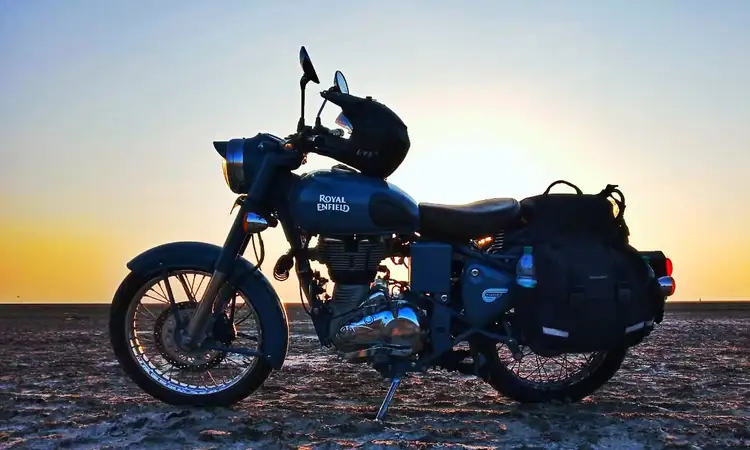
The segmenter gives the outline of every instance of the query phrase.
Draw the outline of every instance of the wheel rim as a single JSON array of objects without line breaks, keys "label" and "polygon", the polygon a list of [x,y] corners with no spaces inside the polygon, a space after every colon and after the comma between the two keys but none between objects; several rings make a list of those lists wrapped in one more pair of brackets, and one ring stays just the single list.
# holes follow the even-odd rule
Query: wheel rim
[{"label": "wheel rim", "polygon": [[[126,317],[126,332],[130,354],[144,374],[167,389],[191,395],[207,395],[225,390],[237,383],[257,365],[258,358],[238,354],[215,351],[202,351],[190,353],[181,351],[174,338],[174,315],[171,309],[164,276],[159,275],[146,282],[133,298]],[[229,315],[234,304],[234,316],[232,322],[236,331],[236,338],[222,343],[228,347],[239,347],[259,350],[262,343],[262,331],[256,313],[249,299],[242,292],[234,292],[234,301],[230,301],[224,311]],[[191,316],[197,303],[201,299],[211,277],[210,273],[198,270],[170,271],[167,278],[181,317],[185,320]]]},{"label": "wheel rim", "polygon": [[583,353],[577,354],[565,354],[554,357],[546,357],[533,353],[530,348],[523,346],[519,347],[523,356],[519,361],[514,358],[509,348],[501,343],[496,355],[504,368],[523,383],[542,390],[557,389],[574,384],[586,378],[599,367],[607,356],[606,352]]}]

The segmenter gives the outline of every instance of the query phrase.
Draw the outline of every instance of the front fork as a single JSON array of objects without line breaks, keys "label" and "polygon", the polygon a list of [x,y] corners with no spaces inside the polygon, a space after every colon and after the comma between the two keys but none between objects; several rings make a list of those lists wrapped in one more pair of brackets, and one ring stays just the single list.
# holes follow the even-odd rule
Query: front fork
[{"label": "front fork", "polygon": [[199,302],[195,313],[189,322],[182,338],[183,345],[194,348],[200,346],[205,338],[208,325],[222,287],[228,278],[230,274],[237,257],[243,254],[249,242],[250,236],[244,229],[243,224],[250,207],[248,199],[245,199],[242,203],[223,245],[220,255],[215,264],[213,273],[202,297]]}]

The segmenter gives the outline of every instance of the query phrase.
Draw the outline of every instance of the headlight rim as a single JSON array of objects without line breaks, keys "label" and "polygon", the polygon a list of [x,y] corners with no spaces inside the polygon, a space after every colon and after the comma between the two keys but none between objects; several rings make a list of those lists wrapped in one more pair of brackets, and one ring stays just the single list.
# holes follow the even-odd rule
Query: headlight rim
[{"label": "headlight rim", "polygon": [[243,193],[245,186],[244,159],[244,139],[231,139],[227,145],[226,156],[222,164],[222,169],[224,173],[225,181],[232,192],[239,194]]}]

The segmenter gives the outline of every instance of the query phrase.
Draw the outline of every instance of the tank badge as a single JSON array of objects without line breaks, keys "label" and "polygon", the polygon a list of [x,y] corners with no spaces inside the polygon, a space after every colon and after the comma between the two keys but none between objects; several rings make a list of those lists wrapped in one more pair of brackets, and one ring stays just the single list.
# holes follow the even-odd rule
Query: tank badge
[{"label": "tank badge", "polygon": [[317,211],[332,211],[349,212],[350,208],[343,196],[337,196],[319,195],[319,202],[317,205]]},{"label": "tank badge", "polygon": [[490,288],[492,289],[487,289],[483,291],[482,296],[483,301],[487,303],[491,303],[498,299],[508,292],[508,289],[504,288]]}]

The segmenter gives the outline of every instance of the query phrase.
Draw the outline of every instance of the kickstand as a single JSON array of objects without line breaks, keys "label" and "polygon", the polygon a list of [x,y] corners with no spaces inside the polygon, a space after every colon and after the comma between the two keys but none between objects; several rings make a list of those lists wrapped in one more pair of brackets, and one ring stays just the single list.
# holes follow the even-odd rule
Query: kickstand
[{"label": "kickstand", "polygon": [[386,396],[379,410],[375,419],[377,421],[382,421],[386,414],[388,408],[392,400],[396,390],[401,382],[401,376],[396,376],[392,378],[392,383]]}]

